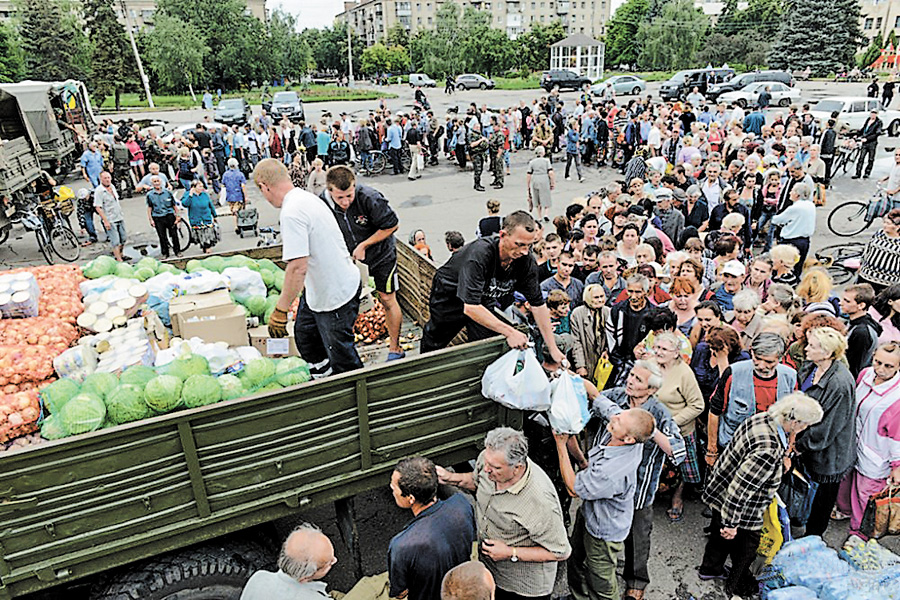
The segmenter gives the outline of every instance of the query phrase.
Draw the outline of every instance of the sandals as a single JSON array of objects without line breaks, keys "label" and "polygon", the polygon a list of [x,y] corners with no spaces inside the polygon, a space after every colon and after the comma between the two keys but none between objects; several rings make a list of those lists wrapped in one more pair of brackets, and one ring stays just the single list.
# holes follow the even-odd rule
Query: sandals
[{"label": "sandals", "polygon": [[671,507],[666,511],[666,515],[670,523],[677,523],[683,521],[683,507],[681,508]]},{"label": "sandals", "polygon": [[845,514],[840,511],[836,508],[834,508],[830,516],[831,520],[840,521],[850,519],[851,515]]},{"label": "sandals", "polygon": [[405,358],[406,355],[404,351],[400,351],[402,352],[389,352],[387,358],[387,362],[388,362]]}]

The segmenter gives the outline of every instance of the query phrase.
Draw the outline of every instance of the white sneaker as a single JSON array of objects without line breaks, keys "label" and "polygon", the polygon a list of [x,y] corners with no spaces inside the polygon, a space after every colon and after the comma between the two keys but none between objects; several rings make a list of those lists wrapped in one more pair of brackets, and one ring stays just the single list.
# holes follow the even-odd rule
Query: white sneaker
[{"label": "white sneaker", "polygon": [[567,181],[571,181],[571,177],[565,177],[566,182]]}]

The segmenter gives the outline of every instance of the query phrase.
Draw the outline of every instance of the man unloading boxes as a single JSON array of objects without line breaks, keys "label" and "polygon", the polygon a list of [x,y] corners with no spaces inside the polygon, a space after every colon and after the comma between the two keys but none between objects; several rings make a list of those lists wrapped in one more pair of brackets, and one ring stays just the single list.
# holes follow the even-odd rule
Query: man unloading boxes
[{"label": "man unloading boxes", "polygon": [[253,173],[254,182],[269,203],[280,210],[280,224],[283,243],[283,260],[286,264],[284,285],[278,301],[268,323],[269,334],[275,338],[287,337],[287,314],[295,298],[302,292],[294,326],[295,340],[300,354],[309,364],[313,375],[318,377],[363,367],[355,347],[353,328],[359,310],[360,274],[349,254],[342,234],[330,210],[320,199],[308,192],[294,187],[286,167],[276,159],[264,159],[258,163]]}]

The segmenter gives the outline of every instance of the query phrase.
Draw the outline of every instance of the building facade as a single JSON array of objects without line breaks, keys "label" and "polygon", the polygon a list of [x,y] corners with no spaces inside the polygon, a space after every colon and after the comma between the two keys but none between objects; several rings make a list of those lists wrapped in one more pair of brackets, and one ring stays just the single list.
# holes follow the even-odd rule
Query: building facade
[{"label": "building facade", "polygon": [[[123,4],[132,25],[141,28],[153,26],[153,19],[156,9],[156,0],[116,0],[114,4],[119,21],[124,25],[126,12],[122,10]],[[246,13],[264,21],[268,20],[265,5],[265,0],[244,0],[247,5]],[[15,3],[11,0],[0,0],[0,20],[8,19],[15,12]]]},{"label": "building facade", "polygon": [[559,19],[568,34],[581,33],[594,37],[603,36],[610,13],[610,0],[354,0],[344,2],[344,11],[335,18],[340,21],[348,21],[368,46],[385,39],[388,31],[398,23],[414,34],[420,29],[434,27],[437,11],[444,2],[455,2],[463,8],[470,7],[490,12],[492,16],[491,27],[504,30],[512,40],[522,34],[534,23],[548,24]]},{"label": "building facade", "polygon": [[900,0],[861,0],[861,16],[860,25],[864,38],[861,47],[866,47],[881,34],[882,39],[886,39],[892,30],[895,34],[900,37]]}]

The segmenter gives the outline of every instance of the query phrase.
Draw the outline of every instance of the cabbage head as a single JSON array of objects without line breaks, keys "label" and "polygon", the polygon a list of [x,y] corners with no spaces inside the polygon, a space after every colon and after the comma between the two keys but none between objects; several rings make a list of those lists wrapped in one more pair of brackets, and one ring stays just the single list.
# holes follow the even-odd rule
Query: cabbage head
[{"label": "cabbage head", "polygon": [[237,376],[229,374],[225,374],[218,377],[217,381],[221,389],[223,399],[228,400],[241,397],[247,394],[241,381]]},{"label": "cabbage head", "polygon": [[174,266],[170,264],[165,263],[161,263],[156,270],[157,274],[161,274],[166,273],[177,274],[182,272]]},{"label": "cabbage head", "polygon": [[274,286],[277,291],[282,291],[284,283],[285,276],[283,271],[280,271],[275,274]]},{"label": "cabbage head", "polygon": [[125,384],[119,386],[109,394],[106,400],[107,412],[107,419],[115,424],[121,424],[136,421],[150,417],[151,412],[145,401],[142,387],[131,384]]},{"label": "cabbage head", "polygon": [[263,282],[267,289],[270,289],[274,287],[275,274],[273,271],[261,269],[260,274]]},{"label": "cabbage head", "polygon": [[64,429],[71,435],[75,435],[97,430],[102,426],[106,416],[106,407],[102,399],[95,394],[81,392],[63,406],[58,416]]},{"label": "cabbage head", "polygon": [[119,384],[118,379],[114,374],[110,373],[98,372],[87,376],[81,386],[81,392],[93,394],[105,400],[107,397]]},{"label": "cabbage head", "polygon": [[134,277],[143,282],[155,276],[155,273],[153,269],[146,267],[140,267],[134,270]]},{"label": "cabbage head", "polygon": [[127,279],[135,277],[135,269],[130,264],[124,263],[118,263],[115,270],[115,275],[120,278],[125,278]]},{"label": "cabbage head", "polygon": [[220,273],[224,270],[225,266],[225,261],[223,257],[217,256],[211,256],[201,260],[202,267],[214,272]]},{"label": "cabbage head", "polygon": [[276,391],[279,391],[284,388],[276,382],[272,382],[256,390],[256,394],[260,393],[264,393]]},{"label": "cabbage head", "polygon": [[185,268],[186,272],[191,273],[203,269],[203,265],[200,260],[195,259],[191,259],[186,263]]},{"label": "cabbage head", "polygon": [[111,274],[115,274],[118,263],[110,256],[104,256],[106,255],[98,257],[92,261],[84,268],[83,273],[88,279],[96,279]]},{"label": "cabbage head", "polygon": [[279,384],[285,387],[296,385],[309,381],[311,377],[309,366],[302,358],[296,357],[287,357],[279,362],[276,368],[276,379]]},{"label": "cabbage head", "polygon": [[41,437],[48,440],[55,440],[63,438],[69,435],[62,425],[61,420],[57,415],[50,415],[43,420],[40,432]]},{"label": "cabbage head", "polygon": [[159,375],[147,383],[144,390],[145,402],[150,408],[159,413],[164,413],[169,412],[179,407],[181,404],[182,380],[172,375]]},{"label": "cabbage head", "polygon": [[197,374],[189,377],[184,383],[182,394],[182,400],[187,408],[194,408],[214,404],[222,399],[222,390],[216,378],[210,375]]},{"label": "cabbage head", "polygon": [[157,373],[153,368],[143,365],[134,365],[125,369],[122,373],[119,379],[119,383],[138,386],[143,389],[147,382],[156,377]]},{"label": "cabbage head", "polygon": [[39,394],[44,403],[49,409],[51,413],[57,414],[65,403],[79,393],[80,387],[77,382],[67,378],[63,378],[54,382],[40,390]]},{"label": "cabbage head", "polygon": [[163,371],[167,374],[178,377],[182,381],[187,380],[190,376],[200,374],[206,375],[210,374],[208,360],[202,356],[194,354],[190,354],[178,358],[163,367]]},{"label": "cabbage head", "polygon": [[245,364],[244,369],[240,372],[246,387],[252,390],[262,385],[269,383],[275,374],[275,364],[271,359],[263,357],[250,360]]},{"label": "cabbage head", "polygon": [[248,298],[244,305],[252,316],[263,317],[267,309],[267,299],[263,296],[256,295]]},{"label": "cabbage head", "polygon": [[157,273],[161,264],[158,260],[152,257],[146,256],[139,260],[136,264],[136,268],[147,268],[151,269],[155,273]]}]

